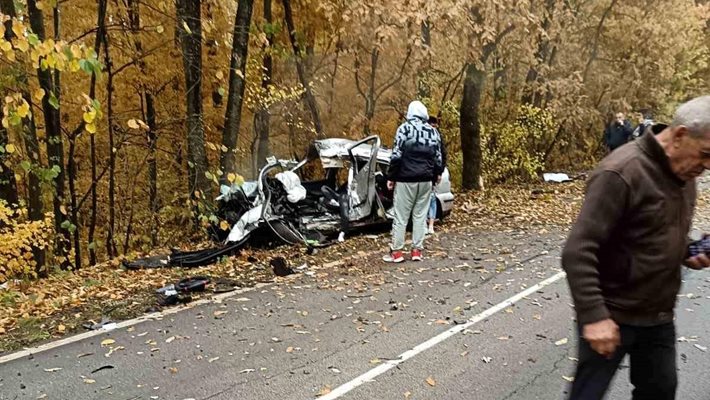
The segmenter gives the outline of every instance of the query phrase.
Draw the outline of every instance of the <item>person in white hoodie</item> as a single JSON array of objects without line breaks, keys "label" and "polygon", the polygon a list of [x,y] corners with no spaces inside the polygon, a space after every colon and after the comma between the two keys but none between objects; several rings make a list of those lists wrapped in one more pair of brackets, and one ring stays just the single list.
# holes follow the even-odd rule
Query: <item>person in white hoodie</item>
[{"label": "person in white hoodie", "polygon": [[410,216],[412,219],[412,239],[411,260],[420,262],[423,258],[422,253],[426,228],[426,221],[433,181],[438,181],[442,169],[441,139],[438,131],[427,122],[429,118],[426,106],[419,101],[412,101],[409,106],[406,120],[397,130],[388,172],[388,188],[394,191],[394,218],[391,236],[390,253],[383,257],[383,261],[398,263],[404,261],[403,253],[406,229]]}]

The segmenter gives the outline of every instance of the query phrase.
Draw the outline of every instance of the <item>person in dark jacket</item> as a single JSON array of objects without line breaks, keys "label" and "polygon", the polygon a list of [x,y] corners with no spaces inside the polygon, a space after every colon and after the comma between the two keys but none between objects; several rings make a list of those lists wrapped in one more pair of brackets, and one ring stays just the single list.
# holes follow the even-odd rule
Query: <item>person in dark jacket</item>
[{"label": "person in dark jacket", "polygon": [[426,227],[426,219],[433,181],[438,180],[442,169],[441,143],[439,132],[428,123],[428,112],[424,104],[418,101],[414,101],[409,105],[406,121],[398,128],[388,170],[388,188],[394,191],[394,219],[392,228],[390,253],[382,259],[387,262],[404,262],[403,250],[405,241],[405,231],[411,215],[412,218],[412,243],[411,258],[415,261],[421,261]]},{"label": "person in dark jacket", "polygon": [[562,262],[574,302],[580,336],[578,364],[569,399],[597,400],[602,398],[621,361],[626,354],[630,355],[630,379],[633,386],[633,400],[674,400],[677,383],[674,316],[674,307],[681,283],[681,264],[697,269],[710,267],[710,259],[705,253],[689,258],[687,236],[690,228],[696,197],[695,178],[710,167],[710,95],[691,100],[678,108],[670,126],[656,125],[652,128],[653,134],[646,134],[606,157],[589,177],[582,209],[563,249]]},{"label": "person in dark jacket", "polygon": [[631,124],[622,112],[616,114],[614,121],[608,124],[604,132],[604,143],[610,153],[617,148],[628,142],[633,132]]}]

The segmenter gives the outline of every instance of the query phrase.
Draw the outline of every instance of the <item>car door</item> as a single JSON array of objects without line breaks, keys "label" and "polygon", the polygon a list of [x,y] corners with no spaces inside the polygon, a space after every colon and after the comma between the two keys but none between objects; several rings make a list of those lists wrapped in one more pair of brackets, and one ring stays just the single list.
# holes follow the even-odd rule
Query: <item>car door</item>
[{"label": "car door", "polygon": [[381,144],[379,136],[373,135],[357,142],[348,148],[348,153],[350,161],[350,165],[348,175],[348,220],[355,221],[366,217],[371,214],[376,194],[375,177],[377,157]]}]

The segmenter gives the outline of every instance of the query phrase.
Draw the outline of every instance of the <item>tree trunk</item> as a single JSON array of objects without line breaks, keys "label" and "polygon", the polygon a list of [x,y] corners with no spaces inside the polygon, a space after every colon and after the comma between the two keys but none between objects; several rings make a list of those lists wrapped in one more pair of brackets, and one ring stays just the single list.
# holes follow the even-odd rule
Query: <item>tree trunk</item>
[{"label": "tree trunk", "polygon": [[[13,207],[18,205],[19,201],[15,176],[15,172],[14,171],[9,163],[9,153],[5,151],[0,155],[0,200],[4,200],[9,206]],[[8,131],[4,127],[0,127],[0,146],[6,149],[9,142]],[[0,101],[0,107],[3,106],[1,99]]]},{"label": "tree trunk", "polygon": [[[19,201],[15,176],[15,172],[9,163],[10,154],[5,151],[0,154],[0,199],[6,201],[10,206],[14,206],[18,205]],[[0,0],[0,12],[6,15],[11,15],[7,12],[7,8],[11,10],[14,17],[14,5],[12,0]],[[4,127],[0,126],[0,144],[4,149],[9,143],[9,136],[7,131]],[[5,40],[10,41],[13,35],[12,28],[12,20],[5,21]],[[3,103],[0,98],[0,107],[3,107]]]},{"label": "tree trunk", "polygon": [[149,92],[145,94],[146,103],[148,131],[148,143],[149,153],[147,162],[148,164],[149,186],[149,208],[151,212],[151,225],[150,230],[151,244],[154,248],[158,243],[158,230],[159,222],[158,215],[159,207],[157,185],[157,161],[156,157],[157,139],[157,135],[156,116],[153,97]]},{"label": "tree trunk", "polygon": [[[91,191],[91,203],[90,218],[88,236],[88,241],[89,261],[90,265],[95,265],[97,262],[95,236],[95,232],[97,220],[97,191],[96,187],[97,177],[97,166],[95,137],[92,133],[90,137],[90,154],[92,182]],[[106,34],[105,24],[107,4],[107,0],[98,0],[97,31],[94,47],[98,58],[101,45]],[[95,98],[96,82],[96,75],[92,73],[89,97]]]},{"label": "tree trunk", "polygon": [[112,62],[109,49],[109,37],[107,31],[103,36],[104,48],[105,66],[107,74],[107,113],[109,162],[108,169],[109,177],[108,200],[108,206],[109,218],[106,237],[106,243],[107,255],[110,260],[117,255],[115,228],[115,176],[116,162],[115,133],[113,109],[114,78]]},{"label": "tree trunk", "polygon": [[[254,173],[257,174],[259,169],[264,165],[269,154],[270,118],[269,109],[262,103],[254,116],[254,124],[258,139],[258,146]],[[274,41],[272,23],[273,23],[272,8],[272,0],[264,0],[264,17],[265,23],[269,25],[269,29],[267,35],[268,44],[264,47],[263,68],[263,73],[261,85],[264,92],[267,92],[269,87],[272,83],[273,75],[273,58],[271,53]]]},{"label": "tree trunk", "polygon": [[[431,58],[428,54],[424,68],[419,68],[417,79],[417,90],[419,99],[426,99],[431,98],[431,88],[429,80],[429,73],[432,69]],[[422,43],[426,50],[430,52],[431,44],[431,29],[430,22],[425,20],[421,23],[422,39]]]},{"label": "tree trunk", "polygon": [[465,190],[478,190],[482,187],[480,185],[481,171],[481,154],[480,131],[479,109],[482,95],[484,88],[486,76],[485,72],[477,68],[475,64],[468,64],[464,84],[463,95],[460,106],[460,126],[461,148],[463,157],[462,178],[462,188]]},{"label": "tree trunk", "polygon": [[374,117],[377,99],[376,94],[376,75],[378,67],[379,55],[379,49],[375,47],[371,52],[371,67],[369,81],[369,87],[365,97],[365,121],[364,132],[367,137],[371,134],[370,127],[371,122]]},{"label": "tree trunk", "polygon": [[249,31],[253,7],[253,0],[239,0],[233,31],[233,38],[229,77],[229,89],[222,143],[228,150],[221,152],[221,167],[223,174],[221,178],[222,182],[226,184],[228,173],[237,173],[236,153],[241,120],[241,113],[246,83],[246,65],[248,53]]},{"label": "tree trunk", "polygon": [[188,189],[190,198],[194,201],[195,220],[199,213],[197,207],[199,199],[205,199],[210,197],[210,182],[206,176],[208,169],[208,162],[205,149],[205,137],[204,133],[201,88],[201,74],[202,70],[201,47],[202,36],[201,31],[201,0],[177,0],[177,28],[183,54],[183,60],[185,81],[187,116]]},{"label": "tree trunk", "polygon": [[77,137],[77,135],[73,135],[69,140],[69,158],[68,162],[67,175],[69,186],[71,211],[70,209],[70,220],[74,228],[73,234],[74,250],[74,268],[78,269],[81,268],[81,259],[80,232],[78,218],[76,186],[76,178],[77,168],[75,160],[75,152]]},{"label": "tree trunk", "polygon": [[[70,250],[70,232],[61,226],[65,217],[62,211],[65,191],[64,150],[60,127],[59,89],[56,80],[58,73],[53,77],[51,71],[38,66],[37,71],[39,84],[46,94],[42,101],[47,142],[47,153],[50,168],[59,167],[58,175],[53,180],[55,194],[53,203],[55,228],[58,234],[55,251],[62,261],[61,265],[65,270],[71,266],[68,257]],[[46,40],[43,12],[36,7],[36,0],[27,0],[27,6],[31,29],[38,37],[42,41]],[[57,13],[55,8],[55,38],[56,40],[58,26]]]},{"label": "tree trunk", "polygon": [[293,49],[296,65],[298,77],[305,91],[304,95],[307,108],[311,113],[316,133],[319,137],[323,137],[323,130],[317,102],[311,89],[310,84],[303,61],[301,51],[298,44],[296,36],[296,32],[290,0],[282,0],[284,8],[284,14],[291,44]]}]

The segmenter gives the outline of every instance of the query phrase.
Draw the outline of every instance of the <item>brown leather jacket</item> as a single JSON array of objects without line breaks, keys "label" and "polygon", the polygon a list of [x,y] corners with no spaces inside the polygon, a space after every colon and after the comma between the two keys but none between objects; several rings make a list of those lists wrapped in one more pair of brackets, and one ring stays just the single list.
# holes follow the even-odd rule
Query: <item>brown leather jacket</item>
[{"label": "brown leather jacket", "polygon": [[[592,323],[610,317],[619,323],[638,326],[650,326],[671,322],[673,318],[673,310],[681,283],[681,265],[686,256],[689,231],[696,199],[695,181],[683,182],[672,173],[667,156],[654,135],[646,134],[636,141],[623,146],[603,160],[588,180],[585,199],[578,219],[569,236],[562,255],[562,265],[566,273],[580,324]],[[657,133],[665,126],[653,127]]]}]

